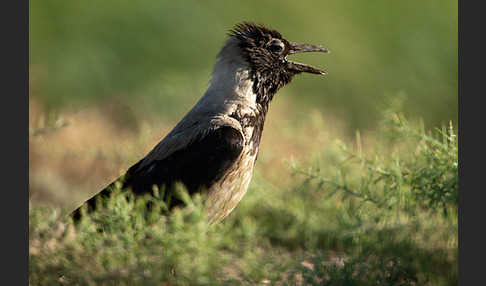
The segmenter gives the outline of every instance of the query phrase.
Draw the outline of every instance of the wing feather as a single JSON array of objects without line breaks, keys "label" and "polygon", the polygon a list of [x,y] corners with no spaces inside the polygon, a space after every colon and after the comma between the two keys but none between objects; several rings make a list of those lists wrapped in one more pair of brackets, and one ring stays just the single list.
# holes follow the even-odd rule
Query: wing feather
[{"label": "wing feather", "polygon": [[174,182],[182,182],[188,189],[190,193],[195,192],[201,187],[209,187],[222,176],[227,169],[235,162],[242,152],[244,144],[244,139],[243,135],[240,131],[229,126],[221,126],[195,138],[188,144],[167,155],[163,156],[153,153],[149,159],[143,159],[128,170],[125,179],[124,188],[131,188],[134,193],[137,194],[152,192],[153,185],[170,187]]}]

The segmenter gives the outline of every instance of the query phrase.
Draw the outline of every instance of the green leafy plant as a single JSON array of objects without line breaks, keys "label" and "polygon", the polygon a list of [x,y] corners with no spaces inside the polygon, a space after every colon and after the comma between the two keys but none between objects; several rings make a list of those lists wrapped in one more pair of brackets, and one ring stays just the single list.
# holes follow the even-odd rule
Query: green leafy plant
[{"label": "green leafy plant", "polygon": [[426,133],[421,125],[408,122],[402,115],[392,112],[381,134],[371,146],[358,135],[355,144],[350,145],[337,141],[322,149],[319,154],[312,157],[313,163],[291,163],[294,183],[282,188],[274,186],[257,172],[248,194],[233,213],[220,224],[209,226],[202,196],[189,197],[183,188],[178,189],[187,206],[167,214],[165,205],[158,196],[163,190],[154,190],[154,196],[136,199],[116,185],[110,198],[104,201],[101,209],[86,216],[75,227],[61,210],[49,207],[31,206],[29,226],[29,272],[31,285],[202,285],[225,284],[247,285],[264,284],[333,285],[457,285],[457,201],[458,193],[457,160],[457,140],[453,126]]}]

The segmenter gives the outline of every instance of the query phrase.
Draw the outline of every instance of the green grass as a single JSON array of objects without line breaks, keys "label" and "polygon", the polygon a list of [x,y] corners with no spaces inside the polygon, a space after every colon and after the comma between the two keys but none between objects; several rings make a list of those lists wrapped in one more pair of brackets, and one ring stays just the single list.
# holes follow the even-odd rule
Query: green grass
[{"label": "green grass", "polygon": [[389,111],[377,133],[376,142],[369,146],[361,141],[359,133],[352,144],[335,141],[312,156],[311,161],[290,162],[282,174],[292,177],[292,182],[282,187],[273,185],[257,171],[248,193],[233,213],[220,224],[209,227],[202,197],[195,197],[187,201],[188,207],[174,211],[170,216],[163,216],[156,210],[164,205],[155,199],[155,208],[149,212],[144,207],[147,197],[136,201],[125,199],[131,196],[122,190],[116,190],[104,208],[83,219],[76,229],[66,217],[66,212],[58,208],[34,206],[30,207],[29,234],[30,259],[29,270],[31,285],[211,285],[215,284],[352,285],[456,285],[458,280],[457,259],[457,209],[458,205],[457,138],[452,127],[426,132],[422,125],[407,121],[402,115]]}]

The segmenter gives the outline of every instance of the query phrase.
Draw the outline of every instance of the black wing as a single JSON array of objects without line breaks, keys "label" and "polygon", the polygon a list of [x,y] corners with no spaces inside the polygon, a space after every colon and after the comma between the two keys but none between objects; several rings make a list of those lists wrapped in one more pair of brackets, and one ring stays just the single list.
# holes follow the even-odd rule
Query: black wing
[{"label": "black wing", "polygon": [[140,169],[141,160],[127,171],[123,188],[131,188],[135,194],[151,193],[153,185],[170,187],[174,183],[178,181],[183,183],[187,188],[190,193],[196,191],[201,187],[209,187],[213,182],[218,180],[235,161],[242,151],[244,139],[239,131],[230,127],[220,127],[185,148],[178,150],[162,160],[155,160]]},{"label": "black wing", "polygon": [[[161,160],[154,160],[148,164],[144,163],[142,168],[140,168],[144,159],[141,160],[130,168],[125,175],[125,180],[122,186],[123,189],[130,188],[134,194],[139,195],[148,193],[152,195],[152,189],[155,184],[160,188],[165,186],[166,190],[170,190],[174,183],[181,182],[185,185],[190,194],[197,192],[201,188],[207,188],[214,182],[221,178],[228,169],[235,161],[243,150],[244,140],[240,131],[228,126],[223,126],[213,131],[185,147],[175,152]],[[105,197],[109,196],[110,188],[114,183],[113,183],[86,202],[91,210],[96,207],[96,198],[100,196]],[[78,208],[73,215],[75,219],[80,217],[80,211]]]}]

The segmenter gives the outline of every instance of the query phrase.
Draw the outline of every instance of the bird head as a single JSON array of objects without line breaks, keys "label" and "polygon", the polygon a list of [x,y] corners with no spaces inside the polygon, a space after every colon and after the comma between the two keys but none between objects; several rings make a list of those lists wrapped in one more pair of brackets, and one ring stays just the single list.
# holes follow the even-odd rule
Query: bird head
[{"label": "bird head", "polygon": [[230,39],[235,39],[242,55],[249,65],[251,73],[253,77],[257,94],[261,94],[267,99],[271,99],[276,91],[283,86],[289,83],[296,74],[307,73],[322,75],[328,74],[327,72],[309,65],[289,60],[286,58],[292,54],[308,52],[320,52],[329,53],[327,49],[321,46],[308,44],[300,44],[289,41],[283,38],[279,32],[261,25],[245,22],[236,25],[229,33]]}]

